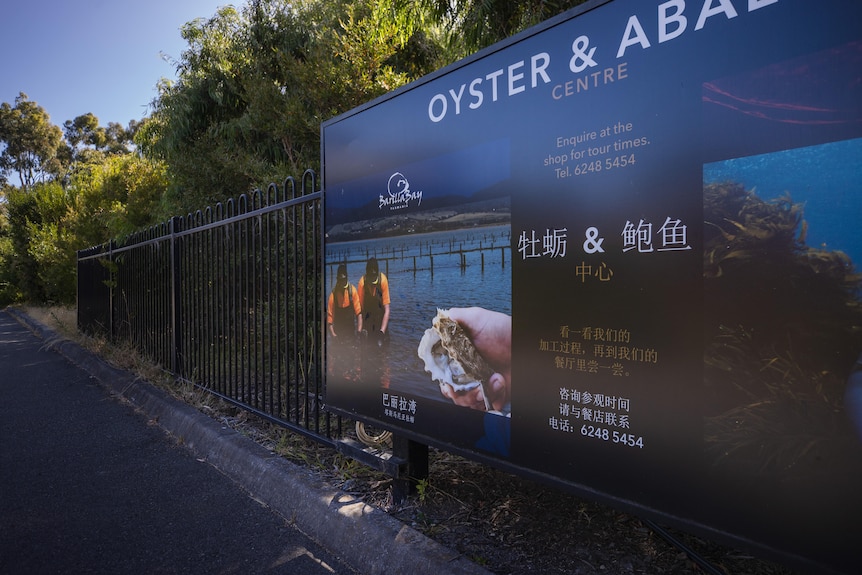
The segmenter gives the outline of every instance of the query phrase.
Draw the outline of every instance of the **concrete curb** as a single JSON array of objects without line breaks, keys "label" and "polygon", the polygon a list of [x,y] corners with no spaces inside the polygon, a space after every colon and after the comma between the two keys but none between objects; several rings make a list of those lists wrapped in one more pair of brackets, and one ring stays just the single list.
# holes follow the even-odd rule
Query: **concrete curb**
[{"label": "concrete curb", "polygon": [[395,573],[409,573],[416,575],[491,575],[487,570],[439,544],[383,512],[317,479],[307,470],[276,455],[234,430],[222,426],[211,418],[128,372],[111,366],[73,342],[63,339],[19,309],[7,308],[9,313],[69,361],[87,372],[111,392],[123,398],[169,433],[190,450],[246,489],[251,495],[284,517],[301,531],[338,556],[354,569],[366,575],[381,575]]}]

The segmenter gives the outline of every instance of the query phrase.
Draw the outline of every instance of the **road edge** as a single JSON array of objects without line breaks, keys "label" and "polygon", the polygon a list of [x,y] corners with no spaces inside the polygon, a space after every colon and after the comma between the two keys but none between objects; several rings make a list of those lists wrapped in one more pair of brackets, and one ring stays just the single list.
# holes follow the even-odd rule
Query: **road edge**
[{"label": "road edge", "polygon": [[107,391],[125,400],[187,448],[199,459],[204,460],[241,486],[255,499],[268,506],[301,531],[361,573],[368,575],[387,575],[393,573],[410,573],[414,575],[491,575],[486,569],[438,543],[398,520],[317,478],[309,471],[268,450],[235,430],[223,425],[189,405],[174,398],[151,383],[127,371],[114,367],[76,343],[61,336],[20,309],[9,307],[5,311],[46,343],[46,347],[55,351],[99,381]]}]

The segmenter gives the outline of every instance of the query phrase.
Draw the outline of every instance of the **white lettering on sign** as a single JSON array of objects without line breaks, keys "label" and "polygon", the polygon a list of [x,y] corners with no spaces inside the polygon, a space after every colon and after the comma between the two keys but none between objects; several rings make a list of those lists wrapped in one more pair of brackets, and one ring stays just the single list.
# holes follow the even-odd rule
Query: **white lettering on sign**
[{"label": "white lettering on sign", "polygon": [[[454,115],[460,115],[462,111],[462,102],[466,90],[468,98],[467,107],[472,110],[479,109],[486,100],[485,96],[490,92],[490,101],[495,102],[499,100],[501,91],[499,79],[505,75],[506,79],[505,88],[505,96],[510,97],[525,92],[528,87],[525,68],[528,66],[526,60],[521,60],[506,67],[495,70],[482,77],[475,78],[468,83],[463,83],[459,87],[450,89],[444,93],[435,94],[429,101],[428,110],[429,119],[433,122],[440,122],[446,117],[450,110],[450,103]],[[540,83],[547,84],[551,82],[547,69],[551,61],[550,55],[546,51],[531,56],[529,63],[529,88],[536,88]]]},{"label": "white lettering on sign", "polygon": [[407,208],[412,201],[417,201],[417,206],[421,205],[423,195],[422,191],[411,191],[409,182],[405,176],[400,172],[395,172],[390,177],[387,186],[387,195],[380,194],[378,209],[382,210],[385,206],[392,210],[397,210]]},{"label": "white lettering on sign", "polygon": [[[686,0],[668,0],[658,6],[658,15],[657,34],[658,42],[662,43],[679,37],[686,31],[688,24],[688,19],[684,14],[687,7]],[[722,15],[728,20],[738,17],[738,12],[730,0],[703,0],[702,5],[694,29],[695,31],[703,29],[707,24],[709,19]],[[631,15],[628,20],[616,57],[621,59],[629,47],[636,46],[646,49],[650,47],[651,43],[637,15]],[[778,2],[780,0],[747,0],[747,11],[751,12]]]},{"label": "white lettering on sign", "polygon": [[[512,97],[551,83],[550,68],[552,57],[550,51],[542,51],[435,94],[428,100],[427,115],[431,122],[438,123],[448,117],[457,116],[469,110],[478,110],[489,101],[496,102],[503,98]],[[628,16],[616,53],[617,60],[625,56],[628,49],[637,46],[644,50],[650,48],[654,42],[662,44],[680,37],[690,30],[698,31],[717,21],[728,21],[736,19],[741,11],[753,12],[776,3],[780,0],[666,0],[657,6],[657,19],[655,31],[645,29],[638,14]],[[593,45],[589,36],[580,33],[568,44],[568,70],[576,76],[559,79],[549,92],[553,100],[560,100],[591,89],[604,86],[629,77],[628,62],[602,63],[603,47]],[[697,19],[693,16],[697,10]]]}]

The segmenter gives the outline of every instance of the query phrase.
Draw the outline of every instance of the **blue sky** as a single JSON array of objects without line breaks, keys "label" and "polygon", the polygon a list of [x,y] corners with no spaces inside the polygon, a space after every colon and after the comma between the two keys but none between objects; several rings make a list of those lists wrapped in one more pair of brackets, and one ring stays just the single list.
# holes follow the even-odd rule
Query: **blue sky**
[{"label": "blue sky", "polygon": [[53,124],[61,127],[65,121],[90,112],[98,117],[101,126],[116,122],[126,126],[131,119],[139,120],[148,114],[148,104],[156,97],[156,86],[161,78],[175,79],[175,67],[161,57],[160,52],[178,60],[187,45],[179,33],[183,24],[198,17],[211,18],[221,6],[232,4],[239,9],[246,2],[226,0],[149,0],[145,2],[126,0],[29,0],[25,2],[6,2],[0,15],[0,52],[4,60],[0,77],[0,101],[12,105],[21,91],[47,111]]}]

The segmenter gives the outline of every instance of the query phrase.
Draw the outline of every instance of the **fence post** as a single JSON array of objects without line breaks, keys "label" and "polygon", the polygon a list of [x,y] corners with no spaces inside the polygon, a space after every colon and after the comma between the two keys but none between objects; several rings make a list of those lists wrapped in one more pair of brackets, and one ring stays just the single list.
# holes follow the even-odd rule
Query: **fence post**
[{"label": "fence post", "polygon": [[401,505],[408,497],[411,491],[415,491],[417,483],[428,478],[429,470],[429,449],[427,445],[409,439],[396,433],[393,437],[393,455],[406,461],[405,468],[401,470],[393,482],[392,499],[397,505]]},{"label": "fence post", "polygon": [[181,275],[181,251],[180,247],[181,241],[177,234],[179,230],[181,218],[175,216],[170,219],[170,249],[171,315],[172,337],[172,353],[171,372],[178,377],[182,377],[182,341],[181,328],[182,308]]},{"label": "fence post", "polygon": [[109,304],[108,315],[108,331],[109,341],[116,342],[115,307],[115,293],[118,287],[119,272],[115,265],[113,253],[115,243],[115,239],[110,239],[108,245],[109,279],[108,306]]}]

